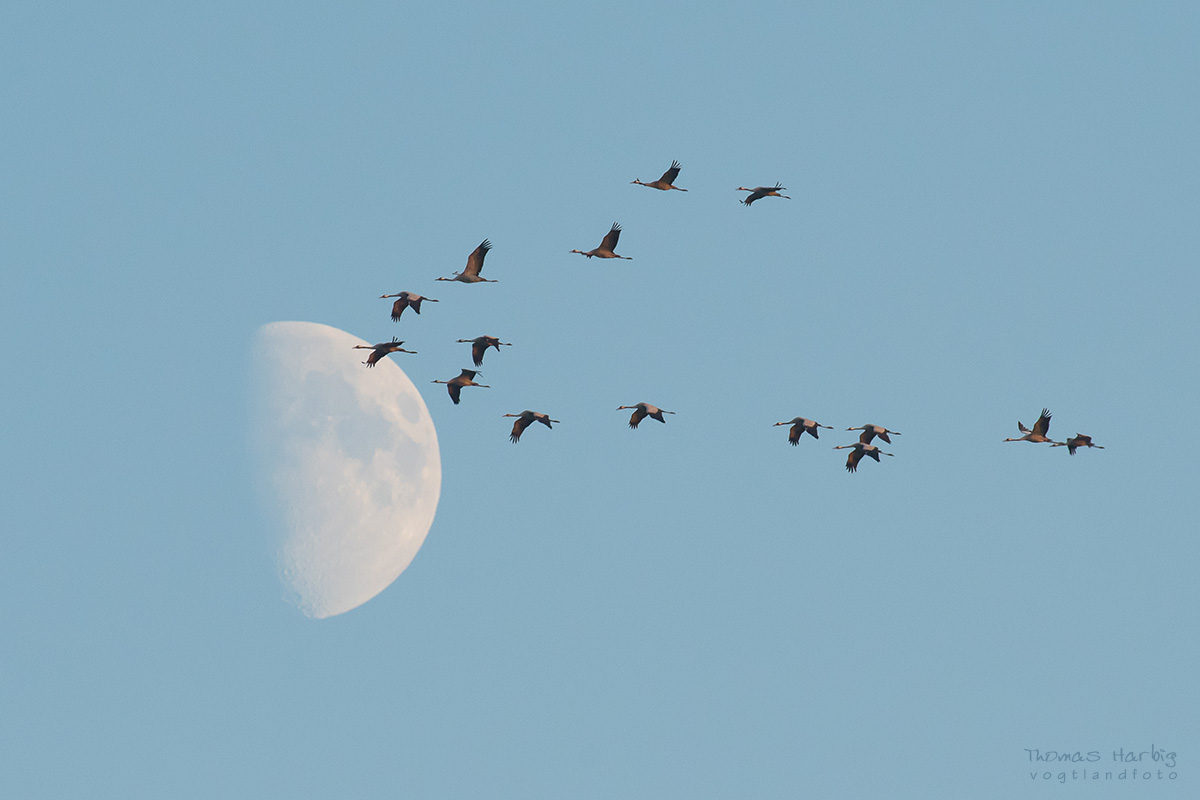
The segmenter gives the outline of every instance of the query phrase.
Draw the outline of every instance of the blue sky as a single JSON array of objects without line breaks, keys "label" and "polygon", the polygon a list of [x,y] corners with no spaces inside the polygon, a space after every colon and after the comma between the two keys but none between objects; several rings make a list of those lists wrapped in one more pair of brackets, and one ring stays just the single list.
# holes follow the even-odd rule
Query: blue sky
[{"label": "blue sky", "polygon": [[[0,14],[5,118],[1,315],[8,366],[2,684],[5,797],[838,797],[1196,796],[1197,688],[1195,468],[1188,451],[1197,388],[1198,11],[1182,3],[798,4],[253,4],[211,3],[21,4]],[[420,352],[401,363],[429,404],[441,446],[443,483],[438,515],[418,557],[390,588],[354,612],[315,622],[285,604],[271,562],[248,446],[253,334],[273,320],[319,321],[376,342],[398,335]],[[1178,752],[1177,778],[1144,782],[1031,780],[1026,748],[1086,752],[1151,747]],[[487,333],[515,343],[484,361],[485,383],[453,407],[439,385],[469,363],[461,339]],[[900,430],[890,458],[847,475],[839,445],[865,422]],[[1046,406],[1055,436],[1090,433],[1105,451],[1001,443]],[[482,285],[440,284],[484,237],[493,241]],[[800,414],[838,428],[792,449],[775,423]],[[396,325],[379,295],[403,289],[440,299]],[[528,407],[563,421],[509,444],[510,414]],[[618,407],[642,400],[677,413],[632,433]],[[780,181],[793,198],[741,206],[735,187]],[[616,219],[626,262],[582,259]],[[628,185],[658,177],[675,158],[686,194]]]}]

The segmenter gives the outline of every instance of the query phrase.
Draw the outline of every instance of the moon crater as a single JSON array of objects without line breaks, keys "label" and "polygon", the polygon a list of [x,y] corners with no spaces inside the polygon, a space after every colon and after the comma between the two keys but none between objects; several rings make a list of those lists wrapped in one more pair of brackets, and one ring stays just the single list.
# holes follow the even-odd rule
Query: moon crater
[{"label": "moon crater", "polygon": [[310,617],[321,618],[343,613],[366,602],[392,583],[414,558],[431,527],[440,494],[441,468],[435,428],[419,391],[390,357],[368,371],[354,346],[365,342],[337,328],[310,322],[273,322],[258,329],[253,353],[254,443],[262,499],[272,521],[274,555],[288,600]]}]

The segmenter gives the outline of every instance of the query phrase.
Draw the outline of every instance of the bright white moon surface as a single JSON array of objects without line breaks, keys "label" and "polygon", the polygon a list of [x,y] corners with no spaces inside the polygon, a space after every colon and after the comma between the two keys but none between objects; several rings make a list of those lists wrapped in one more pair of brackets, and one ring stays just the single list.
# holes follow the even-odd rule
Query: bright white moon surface
[{"label": "bright white moon surface", "polygon": [[311,322],[273,322],[259,328],[253,350],[253,443],[258,463],[260,492],[273,525],[272,545],[287,599],[311,618],[327,618],[360,606],[391,584],[411,563],[432,525],[440,495],[441,467],[435,428],[421,395],[390,354],[370,370],[362,364],[371,351],[352,349],[365,341],[336,328]]}]

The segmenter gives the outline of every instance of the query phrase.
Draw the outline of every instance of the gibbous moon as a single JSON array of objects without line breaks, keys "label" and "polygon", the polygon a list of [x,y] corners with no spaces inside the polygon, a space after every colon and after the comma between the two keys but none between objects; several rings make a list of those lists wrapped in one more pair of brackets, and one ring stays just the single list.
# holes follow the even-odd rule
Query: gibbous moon
[{"label": "gibbous moon", "polygon": [[309,617],[322,618],[346,612],[368,601],[393,582],[413,560],[432,524],[440,494],[441,468],[435,428],[422,397],[391,355],[369,370],[362,363],[371,351],[352,349],[364,341],[334,327],[308,322],[273,322],[259,328],[253,350],[253,443],[258,462],[261,494],[275,526],[274,555],[289,600]]}]

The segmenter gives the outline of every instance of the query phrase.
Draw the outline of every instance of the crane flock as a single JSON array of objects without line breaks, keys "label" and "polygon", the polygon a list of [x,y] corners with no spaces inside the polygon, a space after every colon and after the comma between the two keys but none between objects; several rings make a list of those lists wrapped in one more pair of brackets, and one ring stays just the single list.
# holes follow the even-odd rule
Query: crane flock
[{"label": "crane flock", "polygon": [[[888,444],[900,433],[874,423],[845,428],[861,432],[857,442],[834,446],[833,450],[849,450],[845,469],[854,474],[864,457],[882,464],[880,456],[894,457],[893,453],[883,451],[872,442],[876,439]],[[1051,413],[1045,408],[1031,430],[1018,420],[1019,437],[1007,438],[1003,442],[1025,441],[1033,443],[1047,443],[1054,447],[1066,447],[1072,457],[1079,448],[1105,448],[1094,443],[1089,435],[1078,434],[1061,443],[1048,438]],[[469,256],[464,268],[450,277],[438,277],[434,280],[468,283],[497,282],[481,276],[486,255],[493,248],[490,240],[484,239]],[[798,416],[773,426],[789,426],[788,443],[797,447],[805,433],[819,440],[819,429],[835,430],[831,426]],[[615,252],[623,228],[615,221],[598,246],[589,252],[576,249],[569,251],[588,257],[633,260]],[[526,410],[518,414],[503,414],[507,418],[516,418],[508,438],[516,444],[530,424],[538,422],[549,428],[560,422],[545,413]],[[380,295],[380,299],[396,298],[391,311],[391,320],[399,322],[405,309],[410,308],[419,316],[422,302],[440,302],[413,292],[402,291],[397,293]],[[462,368],[459,375],[449,380],[435,380],[431,382],[446,385],[451,400],[457,406],[461,400],[461,390],[465,387],[492,388],[474,381],[478,370]],[[622,406],[616,410],[633,410],[628,426],[635,431],[646,417],[665,424],[664,414],[675,414],[645,402]],[[512,345],[494,336],[484,335],[468,339],[458,339],[457,343],[470,343],[474,366],[481,366],[486,351]],[[371,354],[363,364],[370,368],[392,353],[416,353],[401,347],[404,342],[393,337],[391,341],[370,345],[356,345],[354,349],[371,349]],[[674,185],[682,166],[678,161],[672,161],[671,166],[655,181],[645,182],[635,178],[631,183],[663,191],[689,191]],[[781,193],[787,189],[777,182],[774,186],[738,187],[737,191],[750,192],[741,202],[748,207],[764,197],[792,198]]]}]

